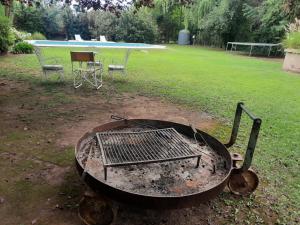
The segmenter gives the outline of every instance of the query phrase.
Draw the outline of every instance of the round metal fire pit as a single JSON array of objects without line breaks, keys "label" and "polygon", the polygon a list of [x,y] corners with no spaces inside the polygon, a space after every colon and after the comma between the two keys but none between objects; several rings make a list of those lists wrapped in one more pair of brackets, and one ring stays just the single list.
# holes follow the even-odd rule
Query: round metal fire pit
[{"label": "round metal fire pit", "polygon": [[146,124],[159,129],[171,127],[187,138],[194,139],[194,133],[190,126],[164,121],[152,120],[123,120],[109,123],[96,127],[93,131],[84,135],[79,141],[75,149],[76,159],[76,166],[81,175],[86,168],[85,182],[96,192],[104,195],[114,200],[129,204],[150,208],[177,208],[188,207],[212,198],[219,194],[224,189],[232,169],[232,160],[230,155],[225,146],[216,139],[209,135],[203,132],[198,130],[202,135],[211,148],[211,153],[208,152],[203,156],[199,167],[195,169],[196,159],[186,159],[177,161],[138,165],[108,168],[108,177],[106,181],[104,178],[101,157],[94,156],[88,159],[89,147],[88,143],[94,138],[96,132],[141,128],[138,124]]},{"label": "round metal fire pit", "polygon": [[[108,123],[96,127],[90,132],[85,134],[78,142],[75,149],[75,160],[77,169],[87,185],[94,191],[99,194],[118,202],[132,205],[140,207],[157,209],[160,208],[170,209],[188,207],[194,206],[202,202],[216,197],[225,187],[231,177],[233,171],[237,174],[244,174],[250,167],[261,122],[259,118],[253,118],[254,121],[244,162],[240,168],[237,168],[236,162],[243,159],[237,159],[235,153],[232,157],[226,147],[230,147],[235,142],[241,116],[243,109],[252,118],[248,112],[239,102],[237,110],[230,142],[224,145],[215,138],[204,132],[196,129],[190,126],[167,121],[142,119],[126,119]],[[117,136],[129,131],[133,133],[141,133],[145,137],[154,130],[160,130],[162,134],[155,134],[151,137],[152,142],[146,142],[145,147],[138,147],[141,151],[133,154],[140,154],[141,159],[143,154],[152,154],[165,148],[159,141],[154,139],[155,135],[160,135],[158,139],[162,137],[163,134],[172,141],[176,137],[164,132],[171,130],[181,137],[180,141],[184,143],[192,143],[189,145],[197,145],[201,150],[201,158],[189,157],[179,158],[174,151],[167,154],[173,154],[175,160],[170,160],[160,161],[154,158],[147,163],[141,162],[137,165],[131,161],[124,164],[117,162],[113,162],[107,163],[108,154],[115,154],[115,158],[121,158],[133,152],[134,148],[129,146],[139,146],[139,140],[130,138],[124,143],[120,144],[120,140],[124,137]],[[120,146],[110,145],[110,151],[113,151],[119,147],[123,147],[122,152],[109,153],[105,151],[104,145],[110,138],[115,140]],[[178,145],[174,147],[180,152],[183,145]],[[99,138],[100,135],[104,135],[106,139],[102,142]],[[147,153],[142,151],[147,146],[151,151]],[[243,179],[244,185],[247,185],[248,179]],[[239,189],[234,191],[239,194]],[[166,154],[163,151],[159,154]],[[172,143],[173,147],[177,144]],[[112,138],[113,134],[117,135]],[[157,148],[156,144],[161,147]],[[125,154],[120,156],[120,153]],[[252,191],[256,188],[257,184]]]}]

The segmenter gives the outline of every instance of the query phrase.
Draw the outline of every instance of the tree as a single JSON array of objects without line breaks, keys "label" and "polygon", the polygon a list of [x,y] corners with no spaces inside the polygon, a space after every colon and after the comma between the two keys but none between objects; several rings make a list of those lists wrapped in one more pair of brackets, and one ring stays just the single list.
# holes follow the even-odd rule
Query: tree
[{"label": "tree", "polygon": [[52,39],[56,37],[61,37],[65,36],[64,28],[63,15],[62,16],[63,11],[61,7],[59,6],[53,5],[51,6],[47,6],[40,9],[40,10],[42,14],[42,24],[43,28],[42,33],[44,33],[48,39]]},{"label": "tree", "polygon": [[288,14],[290,22],[296,18],[300,18],[300,0],[285,0],[284,3],[283,7],[284,7],[285,12]]},{"label": "tree", "polygon": [[135,14],[133,10],[125,11],[122,13],[116,30],[117,35],[116,39],[128,42],[154,43],[156,41],[158,32],[157,31],[157,27],[155,22],[150,13],[144,8],[140,10],[136,13]]},{"label": "tree", "polygon": [[[150,7],[150,8],[154,7],[154,3],[153,0],[100,0],[78,0],[78,3],[79,11],[83,12],[83,11],[91,9],[105,11],[110,12],[116,15],[120,16],[122,11],[126,9],[129,9],[130,6],[134,5],[137,9],[143,7],[143,6]],[[65,0],[65,2],[72,2],[69,0]],[[189,0],[181,0],[184,1],[191,1]]]},{"label": "tree", "polygon": [[0,16],[0,53],[3,54],[3,53],[6,54],[10,46],[13,45],[14,41],[14,36],[10,29],[10,22],[8,18],[6,17]]},{"label": "tree", "polygon": [[105,35],[107,37],[111,40],[116,40],[116,29],[118,21],[118,18],[114,14],[110,12],[96,11],[93,10],[88,13],[89,24],[89,28],[90,32],[93,36],[97,38],[101,35]]},{"label": "tree", "polygon": [[39,32],[43,32],[43,13],[40,8],[35,7],[29,7],[25,5],[21,4],[17,4],[14,15],[14,20],[13,22],[15,27],[20,30],[26,31],[30,33]]},{"label": "tree", "polygon": [[289,14],[284,10],[284,6],[285,0],[267,0],[256,6],[251,6],[247,4],[244,5],[244,14],[250,22],[250,30],[253,35],[254,41],[261,42],[274,42],[276,43],[281,41],[285,33],[285,29],[289,21]]},{"label": "tree", "polygon": [[84,38],[83,39],[89,40],[91,39],[91,35],[88,24],[89,24],[88,15],[88,13],[86,12],[82,13],[80,13],[76,15],[75,19],[74,28],[76,34],[82,34],[80,35]]},{"label": "tree", "polygon": [[13,0],[0,0],[0,4],[4,5],[5,7],[5,16],[10,17],[11,12],[13,7]]},{"label": "tree", "polygon": [[157,22],[161,40],[168,43],[171,40],[175,40],[177,39],[179,30],[183,28],[184,26],[184,16],[185,8],[191,5],[193,1],[189,0],[155,0],[154,3],[154,8],[152,11],[152,13],[156,19],[156,23]]},{"label": "tree", "polygon": [[194,3],[195,7],[190,9],[196,14],[195,19],[192,19],[191,21],[197,29],[198,33],[197,38],[198,42],[209,45],[222,46],[229,41],[235,40],[240,29],[241,25],[244,25],[244,20],[242,12],[243,0],[199,0]]},{"label": "tree", "polygon": [[46,37],[51,39],[57,37],[65,36],[64,32],[63,11],[61,6],[54,5],[41,7],[43,6],[36,7],[38,6],[30,6],[23,4],[18,4],[15,10],[14,17],[14,25],[17,29],[25,31],[32,33],[37,32],[45,34]]}]

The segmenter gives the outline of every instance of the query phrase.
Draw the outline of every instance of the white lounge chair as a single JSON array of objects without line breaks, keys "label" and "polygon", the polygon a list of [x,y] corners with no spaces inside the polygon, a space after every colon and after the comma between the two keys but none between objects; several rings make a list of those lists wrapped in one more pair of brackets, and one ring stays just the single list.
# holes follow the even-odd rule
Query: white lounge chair
[{"label": "white lounge chair", "polygon": [[85,41],[81,38],[80,34],[75,34],[74,37],[75,35],[75,40],[78,41]]},{"label": "white lounge chair", "polygon": [[100,38],[100,42],[109,42],[107,41],[105,36],[101,35]]}]

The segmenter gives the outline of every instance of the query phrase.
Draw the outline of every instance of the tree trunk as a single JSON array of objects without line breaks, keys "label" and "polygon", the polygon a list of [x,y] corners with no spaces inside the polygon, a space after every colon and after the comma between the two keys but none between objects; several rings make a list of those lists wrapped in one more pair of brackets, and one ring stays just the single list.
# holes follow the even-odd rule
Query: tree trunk
[{"label": "tree trunk", "polygon": [[10,17],[13,5],[13,0],[9,0],[9,2],[8,0],[4,6],[5,8],[5,15],[6,17]]},{"label": "tree trunk", "polygon": [[10,17],[10,6],[6,5],[5,6],[5,15],[6,17]]}]

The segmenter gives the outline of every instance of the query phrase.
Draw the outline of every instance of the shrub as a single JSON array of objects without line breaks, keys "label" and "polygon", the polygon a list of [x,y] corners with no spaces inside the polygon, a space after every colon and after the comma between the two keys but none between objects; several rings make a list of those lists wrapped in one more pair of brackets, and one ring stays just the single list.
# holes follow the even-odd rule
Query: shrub
[{"label": "shrub", "polygon": [[42,33],[36,32],[32,34],[28,39],[33,40],[46,40],[46,38]]},{"label": "shrub", "polygon": [[105,12],[97,10],[98,11],[93,11],[89,12],[88,16],[89,22],[89,28],[90,32],[94,38],[99,38],[100,35],[104,35],[110,40],[115,40],[116,32],[117,20],[117,16],[110,12]]},{"label": "shrub", "polygon": [[286,29],[288,33],[296,32],[300,32],[300,19],[295,18],[295,21],[294,22],[289,24]]},{"label": "shrub", "polygon": [[132,12],[134,11],[123,12],[118,25],[116,34],[117,33],[116,37],[118,40],[122,40],[128,42],[132,42],[137,43],[135,42],[153,43],[156,41],[158,34],[158,30],[157,26],[154,21],[151,14],[148,11],[144,10],[140,10],[136,13]]},{"label": "shrub", "polygon": [[33,53],[34,48],[32,47],[34,46],[26,42],[20,42],[18,43],[14,46],[13,53],[18,54],[29,54]]},{"label": "shrub", "polygon": [[287,34],[284,40],[283,41],[283,46],[286,48],[296,49],[300,49],[300,19],[295,18],[295,20],[294,22],[289,24],[286,29],[287,33]]},{"label": "shrub", "polygon": [[13,33],[15,37],[15,41],[18,42],[22,41],[29,38],[31,35],[32,34],[22,31],[18,31],[16,28],[12,27],[11,26],[10,31]]},{"label": "shrub", "polygon": [[30,6],[30,7],[25,4],[17,3],[17,0],[15,5],[13,21],[14,25],[17,29],[27,31],[25,32],[33,33],[39,31],[39,32],[43,31],[43,13],[42,8],[38,8],[34,6]]},{"label": "shrub", "polygon": [[0,16],[0,53],[7,53],[7,50],[8,52],[10,46],[13,45],[15,38],[13,33],[11,32],[10,27],[10,23],[8,18]]},{"label": "shrub", "polygon": [[285,48],[298,49],[300,49],[300,32],[291,32],[293,33],[289,33],[283,41],[283,44]]}]

